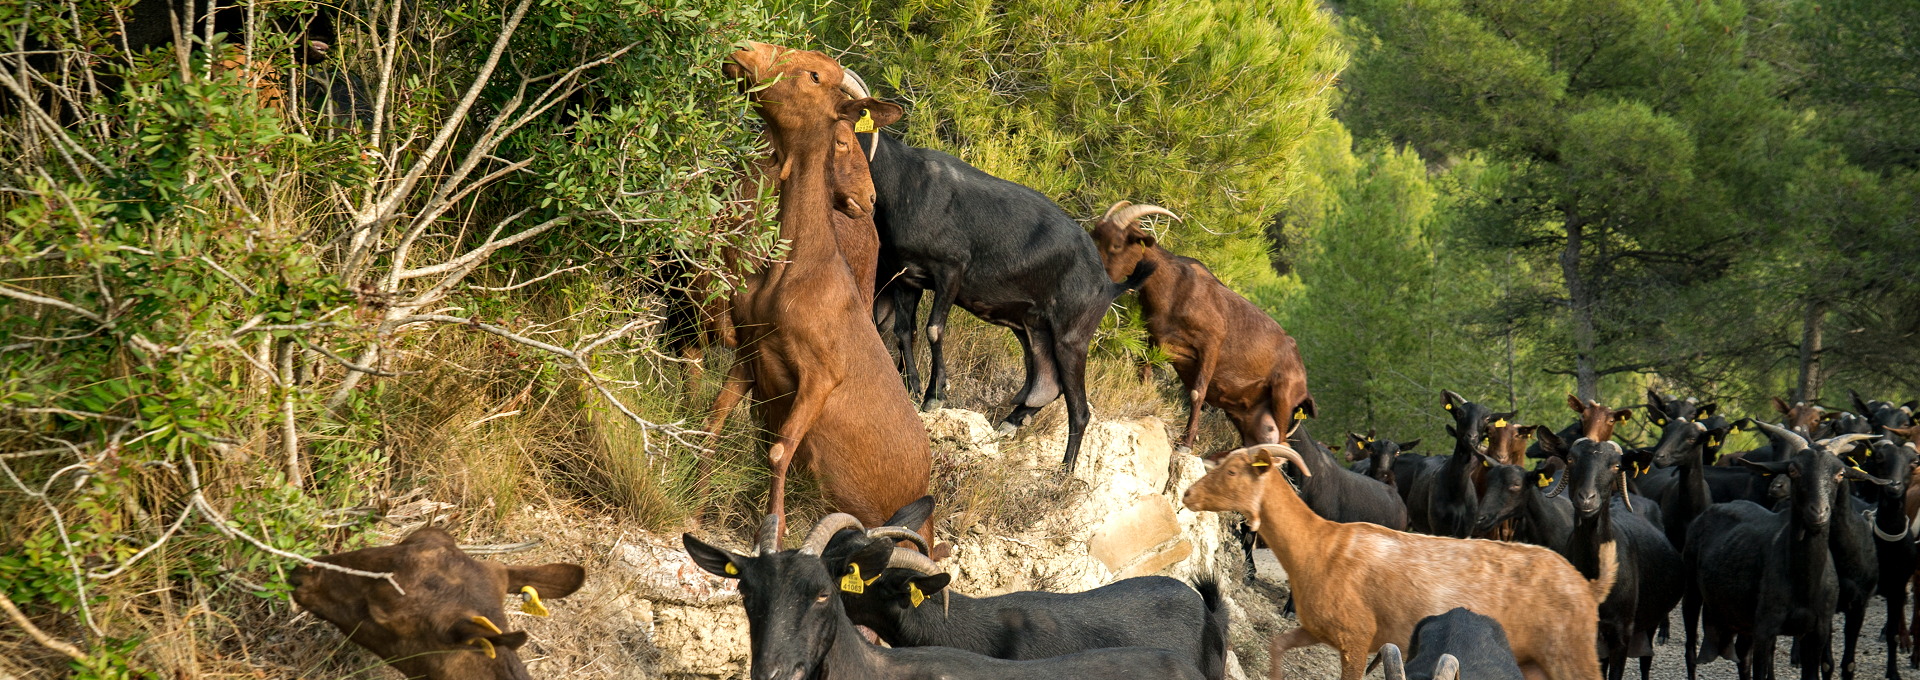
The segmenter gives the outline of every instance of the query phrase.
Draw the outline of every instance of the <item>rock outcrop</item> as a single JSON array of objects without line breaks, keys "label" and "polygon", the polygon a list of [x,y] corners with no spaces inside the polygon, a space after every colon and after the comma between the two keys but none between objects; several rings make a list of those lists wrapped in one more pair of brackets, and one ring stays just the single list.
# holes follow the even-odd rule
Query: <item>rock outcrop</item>
[{"label": "rock outcrop", "polygon": [[[967,411],[947,409],[923,415],[936,453],[936,480],[991,499],[954,509],[955,499],[942,499],[940,539],[956,545],[946,565],[958,591],[978,597],[1033,588],[1070,593],[1141,575],[1162,574],[1190,582],[1200,578],[1234,579],[1241,557],[1228,520],[1213,513],[1194,513],[1179,506],[1178,493],[1205,472],[1197,457],[1173,454],[1164,423],[1154,418],[1093,423],[1086,434],[1079,468],[1071,477],[1061,478],[1058,455],[1064,448],[1064,431],[999,440],[984,415]],[[666,677],[745,677],[748,651],[746,625],[733,583],[702,573],[668,537],[651,537],[618,545],[614,563],[632,583],[615,607],[657,652],[653,670]],[[1234,618],[1244,620],[1242,610],[1235,605]],[[1237,663],[1229,663],[1234,677],[1239,675]]]}]

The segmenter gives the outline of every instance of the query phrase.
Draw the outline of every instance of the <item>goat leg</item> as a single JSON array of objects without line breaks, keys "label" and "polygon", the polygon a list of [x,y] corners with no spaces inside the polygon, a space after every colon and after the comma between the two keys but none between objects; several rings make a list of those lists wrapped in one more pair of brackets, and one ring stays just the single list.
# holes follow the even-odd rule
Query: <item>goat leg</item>
[{"label": "goat leg", "polygon": [[[1284,680],[1283,659],[1285,653],[1294,648],[1311,646],[1323,642],[1304,628],[1297,628],[1276,635],[1271,639],[1269,661],[1269,680]],[[1361,666],[1364,670],[1364,658]]]},{"label": "goat leg", "polygon": [[922,411],[932,411],[942,407],[947,391],[947,374],[943,359],[944,329],[958,292],[962,269],[956,268],[945,276],[936,278],[932,287],[933,293],[926,326],[930,360],[927,389],[922,405]]},{"label": "goat leg", "polygon": [[1216,366],[1218,353],[1210,351],[1202,350],[1198,370],[1189,391],[1190,407],[1189,419],[1178,449],[1181,453],[1190,453],[1195,442],[1208,387]]},{"label": "goat leg", "polygon": [[752,382],[753,376],[751,363],[743,358],[736,351],[733,365],[729,368],[724,381],[714,399],[706,428],[707,436],[705,446],[707,450],[699,453],[696,463],[696,476],[693,492],[695,498],[704,497],[712,472],[714,451],[731,412],[745,396]]}]

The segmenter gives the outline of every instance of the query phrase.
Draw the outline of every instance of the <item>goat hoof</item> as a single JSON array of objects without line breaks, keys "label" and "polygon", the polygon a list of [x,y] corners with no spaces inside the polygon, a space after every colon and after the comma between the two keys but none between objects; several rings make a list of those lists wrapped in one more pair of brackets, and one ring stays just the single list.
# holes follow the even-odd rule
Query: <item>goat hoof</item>
[{"label": "goat hoof", "polygon": [[925,402],[921,409],[924,412],[932,412],[940,410],[944,407],[944,400],[940,399],[933,399]]},{"label": "goat hoof", "polygon": [[999,437],[1011,436],[1018,427],[1010,422],[1003,422],[998,425],[995,434]]}]

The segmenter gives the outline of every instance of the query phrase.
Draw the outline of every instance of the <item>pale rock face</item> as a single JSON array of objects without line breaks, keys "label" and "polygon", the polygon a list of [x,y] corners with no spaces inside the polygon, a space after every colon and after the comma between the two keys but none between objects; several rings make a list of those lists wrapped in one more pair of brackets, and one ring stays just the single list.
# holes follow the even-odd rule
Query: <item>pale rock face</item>
[{"label": "pale rock face", "polygon": [[[954,577],[954,590],[975,597],[1032,589],[1074,593],[1135,576],[1160,574],[1190,582],[1202,576],[1233,579],[1231,566],[1243,559],[1231,531],[1233,518],[1187,510],[1179,504],[1179,494],[1206,471],[1197,457],[1173,454],[1164,423],[1156,418],[1092,423],[1087,431],[1069,502],[1011,533],[976,531],[938,537],[956,544],[953,556],[943,564]],[[671,676],[744,677],[748,666],[747,627],[733,582],[707,575],[690,561],[675,541],[652,540],[620,546],[617,563],[626,570],[634,606],[620,608],[659,653],[657,672]],[[933,448],[957,466],[994,466],[1033,481],[1059,475],[1059,452],[1064,450],[1065,429],[1002,439],[984,415],[952,408],[922,414]],[[1239,677],[1237,660],[1230,655],[1231,677]]]}]

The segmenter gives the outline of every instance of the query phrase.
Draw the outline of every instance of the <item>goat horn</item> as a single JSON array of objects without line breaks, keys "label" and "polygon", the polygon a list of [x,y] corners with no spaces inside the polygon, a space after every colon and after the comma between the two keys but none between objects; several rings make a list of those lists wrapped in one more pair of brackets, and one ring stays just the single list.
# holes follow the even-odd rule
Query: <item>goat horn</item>
[{"label": "goat horn", "polygon": [[1103,215],[1101,220],[1106,221],[1116,212],[1131,205],[1130,201],[1122,200],[1111,205],[1107,211]]},{"label": "goat horn", "polygon": [[1788,429],[1759,420],[1754,420],[1753,424],[1771,436],[1785,441],[1792,447],[1792,451],[1780,452],[1790,456],[1802,449],[1811,448],[1807,439]]},{"label": "goat horn", "polygon": [[1433,676],[1433,680],[1458,680],[1460,662],[1456,657],[1450,654],[1443,654],[1439,660]]},{"label": "goat horn", "polygon": [[781,521],[778,515],[770,514],[765,517],[757,535],[756,548],[757,554],[762,556],[774,554],[780,551],[780,537],[777,532]]},{"label": "goat horn", "polygon": [[888,538],[896,540],[902,540],[911,542],[920,547],[921,552],[930,554],[931,550],[928,541],[912,530],[902,527],[884,526],[866,530],[866,535],[873,538]]},{"label": "goat horn", "polygon": [[1155,214],[1164,215],[1176,220],[1182,219],[1169,210],[1161,207],[1149,204],[1126,206],[1116,212],[1110,210],[1109,219],[1113,224],[1129,224],[1147,215]]},{"label": "goat horn", "polygon": [[1558,497],[1563,490],[1567,483],[1567,478],[1571,475],[1563,470],[1558,475],[1553,486],[1546,495],[1549,498],[1553,498]]},{"label": "goat horn", "polygon": [[1403,656],[1397,645],[1390,643],[1381,647],[1378,658],[1383,668],[1383,673],[1386,680],[1406,680]]},{"label": "goat horn", "polygon": [[865,529],[858,519],[847,513],[833,513],[824,518],[809,532],[800,549],[802,555],[819,556],[831,538],[840,530],[847,529],[860,531]]},{"label": "goat horn", "polygon": [[841,85],[842,89],[854,99],[871,98],[870,89],[862,78],[852,69],[843,69],[843,79]]},{"label": "goat horn", "polygon": [[896,568],[907,569],[930,575],[944,573],[943,569],[938,566],[926,555],[912,550],[895,547],[887,565],[888,568]]},{"label": "goat horn", "polygon": [[1850,447],[1855,442],[1866,439],[1874,439],[1876,435],[1866,434],[1850,433],[1817,442],[1818,446],[1836,455],[1840,451]]}]

